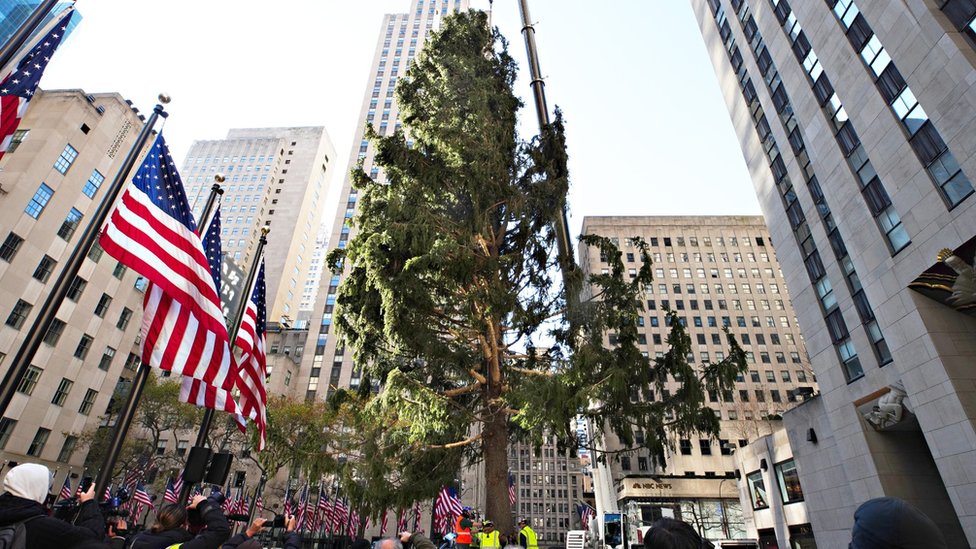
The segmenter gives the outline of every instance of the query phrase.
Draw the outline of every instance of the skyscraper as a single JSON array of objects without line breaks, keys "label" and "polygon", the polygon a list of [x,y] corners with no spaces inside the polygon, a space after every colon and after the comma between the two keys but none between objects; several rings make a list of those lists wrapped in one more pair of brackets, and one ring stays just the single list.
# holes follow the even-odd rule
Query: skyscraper
[{"label": "skyscraper", "polygon": [[976,206],[972,182],[976,174],[976,44],[973,40],[974,4],[957,0],[787,2],[783,0],[691,0],[795,302],[822,395],[783,416],[818,543],[832,547],[847,544],[856,506],[870,498],[888,495],[908,499],[937,522],[952,545],[976,545],[976,437],[972,362],[976,356],[971,265],[976,245]]},{"label": "skyscraper", "polygon": [[[0,45],[7,42],[40,4],[39,0],[0,0]],[[39,30],[34,33],[39,32],[61,12],[73,4],[69,2],[59,2],[44,19]],[[65,36],[71,33],[81,20],[80,12],[73,17],[66,30]]]},{"label": "skyscraper", "polygon": [[[772,431],[775,419],[816,390],[816,378],[812,374],[785,281],[762,217],[585,217],[582,232],[611,238],[621,249],[628,276],[636,277],[641,265],[640,255],[629,239],[640,236],[649,245],[654,281],[646,290],[645,314],[638,321],[642,351],[653,360],[669,351],[668,339],[670,330],[665,310],[676,311],[691,340],[693,350],[687,358],[691,364],[723,361],[729,345],[724,330],[732,332],[746,353],[748,369],[728,392],[708,391],[705,401],[722,423],[717,441],[705,437],[683,438],[673,434],[672,449],[655,456],[642,446],[650,433],[636,433],[636,449],[629,450],[610,432],[601,437],[590,428],[591,444],[612,454],[594,453],[592,469],[598,510],[627,514],[630,540],[636,543],[638,526],[648,526],[659,517],[676,517],[691,524],[708,539],[741,538],[744,534],[735,479],[734,450]],[[581,270],[588,275],[609,273],[610,266],[594,248],[580,247]],[[652,402],[661,397],[651,388],[634,387],[631,398]],[[678,385],[671,379],[664,391],[676,392]],[[613,345],[613,334],[608,334],[607,345]]]},{"label": "skyscraper", "polygon": [[[328,240],[331,246],[345,248],[353,229],[348,221],[354,215],[359,192],[352,187],[349,172],[361,161],[365,170],[375,178],[382,178],[379,168],[373,164],[373,147],[364,137],[367,124],[371,124],[380,135],[390,135],[399,125],[399,112],[394,93],[397,80],[405,75],[410,64],[423,46],[428,35],[439,26],[441,20],[452,12],[468,9],[469,0],[412,0],[409,13],[385,14],[380,30],[367,88],[362,102],[360,120],[356,130],[357,139],[350,154],[340,193],[339,208]],[[341,276],[323,272],[321,287],[315,302],[306,348],[312,351],[305,354],[297,382],[296,391],[302,391],[305,398],[324,398],[336,387],[358,387],[360,376],[352,367],[352,354],[337,346],[331,328],[336,296]]]},{"label": "skyscraper", "polygon": [[308,275],[326,194],[329,171],[335,152],[325,127],[294,127],[290,128],[232,129],[224,140],[195,141],[187,155],[182,171],[189,198],[197,216],[205,203],[216,174],[221,173],[226,179],[222,186],[225,191],[221,202],[223,250],[232,260],[246,267],[253,261],[253,252],[264,228],[270,229],[265,250],[268,318],[270,322],[289,324],[296,319],[302,297],[303,285]]},{"label": "skyscraper", "polygon": [[[7,355],[16,352],[37,316],[37,311],[99,204],[143,123],[129,103],[115,93],[88,94],[80,90],[38,91],[1,163],[0,206],[6,214],[0,220],[0,319],[0,363],[5,369]],[[91,248],[28,369],[0,423],[0,460],[43,463],[53,470],[81,469],[86,454],[80,441],[101,424],[116,390],[132,378],[140,362],[137,345],[145,281],[109,256],[97,244]]]}]

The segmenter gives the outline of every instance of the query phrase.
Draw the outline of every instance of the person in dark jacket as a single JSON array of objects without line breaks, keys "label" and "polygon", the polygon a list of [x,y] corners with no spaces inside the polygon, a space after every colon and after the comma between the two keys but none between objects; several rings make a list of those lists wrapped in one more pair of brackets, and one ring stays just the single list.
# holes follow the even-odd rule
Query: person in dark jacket
[{"label": "person in dark jacket", "polygon": [[158,512],[156,520],[150,530],[136,535],[129,544],[130,549],[164,549],[174,545],[179,545],[180,549],[218,549],[230,535],[229,524],[220,506],[201,495],[193,496],[188,509],[197,509],[205,527],[195,538],[185,527],[187,520],[187,508],[176,504],[164,504]]},{"label": "person in dark jacket", "polygon": [[9,471],[3,481],[4,492],[0,497],[0,526],[6,526],[21,522],[25,522],[26,546],[32,549],[71,549],[75,547],[93,546],[105,540],[105,520],[94,498],[94,486],[79,496],[80,505],[73,524],[49,516],[43,505],[51,487],[52,476],[48,468],[42,465],[28,463],[16,466]]},{"label": "person in dark jacket", "polygon": [[882,497],[869,500],[859,506],[854,514],[854,525],[852,531],[852,539],[849,545],[849,549],[944,549],[948,546],[941,531],[935,522],[916,507],[897,497]]},{"label": "person in dark jacket", "polygon": [[[256,518],[245,531],[232,537],[223,544],[222,549],[262,549],[262,545],[258,541],[253,538],[263,531],[267,519],[263,518]],[[284,541],[283,549],[301,549],[302,541],[300,534],[294,530],[296,530],[297,521],[295,515],[286,515],[285,519],[286,531]]]}]

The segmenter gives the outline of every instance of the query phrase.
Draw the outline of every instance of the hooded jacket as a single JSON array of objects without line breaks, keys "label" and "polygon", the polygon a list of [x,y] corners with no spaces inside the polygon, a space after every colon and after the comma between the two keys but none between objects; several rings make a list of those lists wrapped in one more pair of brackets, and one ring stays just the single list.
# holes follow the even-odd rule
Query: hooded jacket
[{"label": "hooded jacket", "polygon": [[127,547],[131,549],[164,549],[172,545],[181,544],[179,549],[219,549],[221,545],[230,535],[230,529],[229,524],[221,508],[209,500],[205,500],[198,504],[200,515],[206,527],[196,538],[184,528],[176,528],[159,532],[145,531],[134,537]]},{"label": "hooded jacket", "polygon": [[47,495],[51,480],[51,473],[46,467],[36,464],[22,464],[10,470],[4,479],[4,488],[7,492],[0,496],[0,526],[6,526],[25,521],[26,545],[32,549],[69,549],[75,547],[90,546],[105,539],[105,521],[96,502],[88,501],[81,504],[73,524],[49,516],[42,504]]}]

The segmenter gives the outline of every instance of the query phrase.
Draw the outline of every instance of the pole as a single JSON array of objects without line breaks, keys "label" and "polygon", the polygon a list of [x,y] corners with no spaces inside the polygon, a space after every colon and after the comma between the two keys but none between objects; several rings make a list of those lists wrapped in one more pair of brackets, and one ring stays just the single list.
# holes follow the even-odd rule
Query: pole
[{"label": "pole", "polygon": [[[527,53],[531,84],[540,132],[544,132],[550,124],[550,120],[544,86],[544,81],[541,76],[541,72],[535,38],[535,29],[532,23],[527,0],[519,0],[523,35]],[[565,200],[561,200],[559,205],[560,211],[555,223],[555,227],[559,263],[562,271],[567,303],[572,308],[577,303],[579,297],[576,293],[575,284],[571,284],[572,277],[571,273],[577,270],[574,258],[574,254],[569,239],[569,231]]]},{"label": "pole", "polygon": [[169,103],[169,97],[161,94],[159,98],[161,103],[156,105],[152,115],[143,128],[122,164],[106,194],[83,233],[78,243],[72,251],[61,272],[55,279],[53,287],[40,308],[38,314],[17,351],[11,364],[0,383],[0,415],[5,415],[19,384],[41,344],[43,337],[47,332],[55,319],[55,315],[64,300],[73,281],[76,277],[88,252],[98,237],[102,227],[139,155],[149,138],[154,124],[159,116],[167,117],[162,104]]},{"label": "pole", "polygon": [[262,474],[260,478],[259,483],[254,493],[254,496],[249,505],[248,514],[248,519],[247,524],[249,525],[253,522],[256,509],[256,503],[258,498],[262,497],[264,488],[268,479],[265,474]]},{"label": "pole", "polygon": [[0,49],[0,70],[10,64],[17,52],[21,50],[31,36],[41,25],[44,19],[51,11],[57,3],[58,0],[43,0],[34,10],[28,18],[18,29],[15,33]]},{"label": "pole", "polygon": [[[255,260],[249,271],[245,286],[245,291],[242,295],[240,304],[235,312],[234,319],[230,325],[229,340],[232,349],[246,310],[246,305],[250,298],[260,265],[263,249],[267,242],[267,235],[271,229],[262,228],[262,233],[255,251]],[[194,446],[204,448],[207,444],[207,438],[215,415],[213,408],[207,408],[204,413]],[[190,485],[185,483],[181,493],[181,501],[189,495]]]},{"label": "pole", "polygon": [[[102,494],[111,478],[126,435],[130,427],[150,373],[151,369],[148,363],[142,361],[132,381],[131,388],[119,416],[111,439],[96,480],[96,494]],[[214,177],[217,182],[213,185],[210,195],[202,213],[201,219],[209,219],[215,206],[217,197],[223,193],[219,183],[223,181],[223,177],[218,174]],[[197,227],[198,232],[207,225],[202,224]],[[185,487],[190,483],[184,483]],[[185,501],[185,495],[181,501]]]}]

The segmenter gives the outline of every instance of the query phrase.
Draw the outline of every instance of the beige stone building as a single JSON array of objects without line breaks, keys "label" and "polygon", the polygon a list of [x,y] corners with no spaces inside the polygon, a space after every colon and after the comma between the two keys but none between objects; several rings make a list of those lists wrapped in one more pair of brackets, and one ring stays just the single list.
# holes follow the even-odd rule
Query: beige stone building
[{"label": "beige stone building", "polygon": [[269,321],[290,324],[297,318],[320,224],[335,152],[327,132],[324,127],[295,127],[287,128],[231,129],[224,140],[194,141],[181,171],[194,212],[199,214],[208,196],[216,174],[223,174],[225,178],[221,209],[223,251],[246,270],[253,262],[252,255],[263,227],[270,229],[264,253],[266,265],[267,307]]},{"label": "beige stone building", "polygon": [[[636,277],[641,264],[639,252],[628,239],[641,236],[649,245],[654,279],[647,292],[639,342],[649,357],[661,356],[668,350],[665,307],[676,312],[692,340],[692,363],[714,362],[724,359],[728,344],[722,328],[727,327],[746,351],[749,370],[737,380],[735,390],[724,394],[709,392],[706,400],[722,424],[717,441],[702,437],[672,440],[673,451],[653,456],[645,447],[622,453],[600,464],[597,453],[591,456],[595,497],[598,512],[620,512],[628,515],[630,542],[638,542],[637,529],[663,516],[679,518],[693,524],[704,536],[712,540],[745,537],[735,477],[735,450],[771,432],[774,419],[816,390],[816,379],[811,370],[786,283],[762,217],[585,217],[582,232],[612,238],[620,247],[629,276]],[[609,266],[596,250],[584,246],[580,250],[580,262],[585,274],[607,273]],[[624,449],[613,434],[592,438],[591,445],[606,452]],[[634,398],[656,398],[647,389],[635,388]],[[637,445],[644,443],[644,434],[637,435]]]},{"label": "beige stone building", "polygon": [[849,542],[855,507],[872,497],[897,496],[911,501],[938,523],[952,546],[976,545],[976,375],[972,366],[976,351],[976,324],[971,286],[976,227],[972,180],[976,172],[976,57],[972,3],[955,0],[829,0],[821,3],[778,0],[690,0],[695,13],[794,299],[822,396],[783,416],[818,545],[837,548]]},{"label": "beige stone building", "polygon": [[[35,319],[39,307],[101,200],[143,124],[142,118],[121,95],[111,93],[89,94],[81,90],[39,91],[33,99],[8,151],[0,163],[0,206],[6,213],[0,220],[0,312],[5,322],[0,326],[0,365],[16,352]],[[70,469],[80,474],[86,453],[78,444],[78,435],[97,426],[117,388],[132,376],[138,364],[139,356],[132,353],[139,333],[143,295],[136,275],[96,247],[89,251],[80,271],[4,417],[0,421],[0,460],[42,463],[58,471],[54,483],[59,486]]]}]

